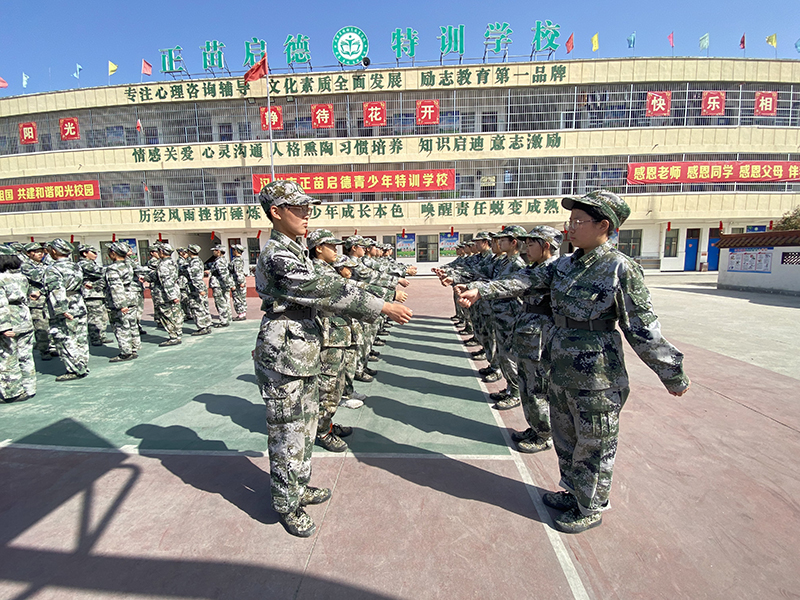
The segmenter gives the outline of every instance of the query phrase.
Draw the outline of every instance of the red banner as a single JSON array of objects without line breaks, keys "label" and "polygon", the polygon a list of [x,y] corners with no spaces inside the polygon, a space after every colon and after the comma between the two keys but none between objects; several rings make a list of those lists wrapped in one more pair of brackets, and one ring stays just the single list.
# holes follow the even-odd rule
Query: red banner
[{"label": "red banner", "polygon": [[755,93],[754,116],[776,116],[777,112],[778,95],[777,91],[757,91]]},{"label": "red banner", "polygon": [[[282,106],[270,106],[271,112],[271,128],[274,130],[282,130],[283,128]],[[262,130],[268,130],[269,128],[266,115],[267,111],[267,107],[262,106],[260,109]]]},{"label": "red banner", "polygon": [[704,91],[702,95],[702,101],[701,116],[723,116],[725,113],[725,107],[726,91]]},{"label": "red banner", "polygon": [[312,128],[334,128],[335,122],[333,108],[333,104],[311,104],[311,110]]},{"label": "red banner", "polygon": [[17,203],[51,201],[87,200],[92,199],[100,199],[99,181],[79,181],[0,186],[0,203]]},{"label": "red banner", "polygon": [[20,143],[25,145],[38,143],[38,136],[36,122],[19,123],[19,139]]},{"label": "red banner", "polygon": [[363,117],[364,127],[382,126],[386,126],[387,121],[386,106],[386,101],[371,101],[369,102],[363,102]]},{"label": "red banner", "polygon": [[434,99],[430,100],[416,100],[416,125],[424,125],[439,124],[439,117],[440,113],[439,108],[439,99]]},{"label": "red banner", "polygon": [[628,163],[627,183],[636,185],[680,183],[754,182],[767,182],[800,181],[800,161],[720,161],[716,162],[677,162],[655,163]]},{"label": "red banner", "polygon": [[646,116],[650,117],[669,116],[671,107],[671,91],[666,91],[662,92],[648,92],[647,97]]},{"label": "red banner", "polygon": [[[355,192],[407,192],[441,190],[455,190],[455,169],[430,169],[428,170],[334,172],[291,174],[277,174],[276,179],[294,181],[310,194],[345,194]],[[252,174],[254,194],[259,194],[264,185],[270,183],[272,177],[268,174]]]},{"label": "red banner", "polygon": [[80,136],[78,118],[76,117],[69,118],[60,118],[59,121],[60,136],[62,141],[75,140],[79,140]]}]

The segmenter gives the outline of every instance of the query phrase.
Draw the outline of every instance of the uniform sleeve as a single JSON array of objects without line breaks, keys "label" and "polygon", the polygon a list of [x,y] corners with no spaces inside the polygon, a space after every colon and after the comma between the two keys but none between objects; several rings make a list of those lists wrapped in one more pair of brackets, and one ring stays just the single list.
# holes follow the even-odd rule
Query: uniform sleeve
[{"label": "uniform sleeve", "polygon": [[158,275],[163,289],[169,301],[173,301],[180,298],[180,288],[177,281],[177,269],[174,264],[172,264],[165,261],[160,263],[158,269]]},{"label": "uniform sleeve", "polygon": [[504,278],[490,281],[472,283],[468,287],[479,291],[482,298],[489,300],[524,296],[533,294],[536,290],[549,289],[555,270],[554,263],[541,266],[528,266]]},{"label": "uniform sleeve", "polygon": [[52,309],[54,316],[61,316],[68,311],[68,301],[62,273],[53,265],[48,267],[45,273],[44,280],[45,290],[47,294],[49,304]]},{"label": "uniform sleeve", "polygon": [[124,285],[118,270],[113,268],[107,268],[105,275],[105,279],[108,292],[107,297],[110,297],[112,308],[118,310],[128,306],[128,300]]},{"label": "uniform sleeve", "polygon": [[669,391],[680,392],[688,387],[689,381],[683,370],[683,354],[662,336],[659,322],[652,305],[649,291],[645,285],[643,276],[637,265],[624,265],[620,274],[620,284],[616,292],[615,304],[620,327],[632,348],[648,367],[655,372]]},{"label": "uniform sleeve", "polygon": [[13,329],[13,320],[6,291],[1,285],[0,287],[0,334]]}]

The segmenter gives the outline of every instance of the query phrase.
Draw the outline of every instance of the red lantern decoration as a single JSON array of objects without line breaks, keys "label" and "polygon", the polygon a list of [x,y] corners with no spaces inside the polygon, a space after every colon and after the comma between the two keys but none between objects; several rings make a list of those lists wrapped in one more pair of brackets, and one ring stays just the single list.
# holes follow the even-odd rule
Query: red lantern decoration
[{"label": "red lantern decoration", "polygon": [[70,243],[74,243],[74,235],[71,235],[70,238]]},{"label": "red lantern decoration", "polygon": [[770,220],[769,225],[769,230],[772,231],[773,229],[773,222],[774,221]]},{"label": "red lantern decoration", "polygon": [[[213,241],[215,237],[215,233],[212,229],[211,234],[211,240]],[[161,238],[161,234],[159,234],[159,241]]]},{"label": "red lantern decoration", "polygon": [[112,233],[112,242],[115,242],[116,240],[116,234],[114,233]]},{"label": "red lantern decoration", "polygon": [[34,242],[35,241],[33,236],[30,237],[31,242]]},{"label": "red lantern decoration", "polygon": [[[162,240],[162,235],[159,231],[158,236],[158,241],[161,242]],[[213,236],[213,231],[212,233],[212,238]]]},{"label": "red lantern decoration", "polygon": [[667,232],[671,231],[671,222],[668,222],[667,225]]},{"label": "red lantern decoration", "polygon": [[256,238],[259,239],[260,239],[261,234],[261,230],[260,229],[257,231],[257,235]]},{"label": "red lantern decoration", "polygon": [[723,230],[723,223],[721,220],[719,223],[719,226],[720,234]]},{"label": "red lantern decoration", "polygon": [[450,234],[453,235],[454,233],[454,228],[452,225],[451,228]]}]

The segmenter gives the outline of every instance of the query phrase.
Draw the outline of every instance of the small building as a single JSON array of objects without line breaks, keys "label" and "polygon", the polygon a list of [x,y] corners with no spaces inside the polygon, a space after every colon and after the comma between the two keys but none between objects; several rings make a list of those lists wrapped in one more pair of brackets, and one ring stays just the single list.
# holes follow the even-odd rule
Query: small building
[{"label": "small building", "polygon": [[717,247],[720,251],[720,264],[717,289],[726,289],[780,293],[795,295],[800,295],[800,230],[789,230],[721,235]]}]

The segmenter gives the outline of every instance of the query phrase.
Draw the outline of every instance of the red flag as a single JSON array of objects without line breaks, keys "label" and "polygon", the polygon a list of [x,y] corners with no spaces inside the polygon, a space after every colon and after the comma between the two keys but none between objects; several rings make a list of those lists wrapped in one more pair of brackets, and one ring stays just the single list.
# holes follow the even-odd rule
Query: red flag
[{"label": "red flag", "polygon": [[142,66],[141,73],[144,75],[151,76],[152,74],[152,65],[146,61],[147,60],[142,59]]},{"label": "red flag", "polygon": [[141,120],[137,119],[136,128],[136,130],[140,132],[142,130],[142,126],[140,121]]},{"label": "red flag", "polygon": [[745,49],[745,34],[743,34],[740,41],[740,49]]},{"label": "red flag", "polygon": [[574,47],[574,33],[571,33],[571,34],[567,41],[565,45],[567,53],[570,54]]},{"label": "red flag", "polygon": [[673,32],[669,34],[668,39],[669,43],[672,48],[674,48],[674,32]]},{"label": "red flag", "polygon": [[7,81],[0,77],[0,89],[9,87]]},{"label": "red flag", "polygon": [[263,58],[247,71],[244,76],[244,82],[246,83],[257,80],[267,75],[268,70],[267,59],[266,53]]}]

